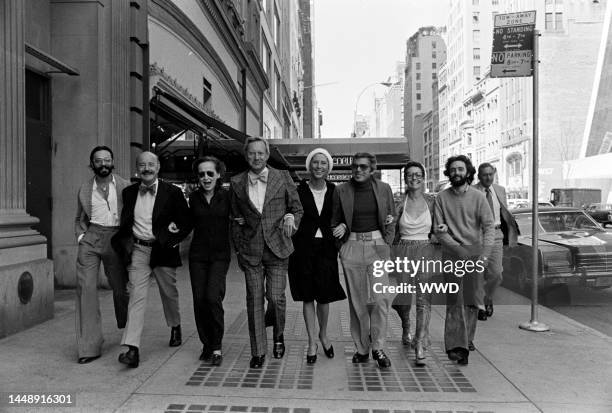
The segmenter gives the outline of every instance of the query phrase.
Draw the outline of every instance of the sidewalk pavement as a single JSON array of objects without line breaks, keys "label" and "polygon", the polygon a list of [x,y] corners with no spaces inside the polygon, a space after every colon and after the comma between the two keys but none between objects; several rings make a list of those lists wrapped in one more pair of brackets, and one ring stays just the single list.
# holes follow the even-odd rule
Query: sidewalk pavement
[{"label": "sidewalk pavement", "polygon": [[[194,322],[191,293],[186,264],[178,271],[183,333],[183,346],[168,348],[170,329],[166,326],[157,287],[152,285],[148,306],[139,368],[130,369],[117,362],[121,333],[115,326],[110,291],[100,291],[105,342],[101,358],[87,365],[77,365],[74,312],[74,290],[56,291],[55,318],[28,330],[0,340],[0,388],[4,401],[0,411],[41,411],[194,412],[350,412],[354,413],[413,412],[612,412],[612,338],[546,308],[540,308],[540,320],[551,326],[551,332],[537,333],[520,330],[517,325],[530,319],[530,305],[525,298],[503,289],[504,301],[517,304],[496,306],[494,316],[485,322],[479,322],[475,341],[476,351],[471,353],[469,365],[460,366],[448,360],[442,346],[444,306],[434,306],[430,330],[432,342],[425,367],[414,367],[414,353],[401,344],[401,325],[394,311],[390,312],[387,352],[393,363],[389,370],[381,371],[372,360],[367,365],[353,365],[350,360],[354,349],[349,331],[347,300],[331,304],[329,331],[336,353],[335,359],[326,359],[319,345],[317,364],[310,366],[305,363],[307,341],[300,303],[294,303],[287,288],[286,354],[282,360],[272,359],[270,339],[269,352],[263,369],[248,369],[250,354],[245,305],[245,289],[243,275],[232,260],[227,285],[223,366],[214,368],[198,359],[201,349]],[[6,404],[8,392],[70,392],[76,395],[76,407],[50,408],[13,407]]]}]

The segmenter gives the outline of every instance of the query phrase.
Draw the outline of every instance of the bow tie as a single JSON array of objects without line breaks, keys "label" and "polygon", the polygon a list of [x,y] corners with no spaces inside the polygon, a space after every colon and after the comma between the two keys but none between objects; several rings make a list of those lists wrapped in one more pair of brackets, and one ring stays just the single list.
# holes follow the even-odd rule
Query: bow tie
[{"label": "bow tie", "polygon": [[139,188],[139,192],[143,195],[147,193],[147,192],[151,193],[151,195],[155,196],[156,192],[156,184],[150,185],[152,186],[147,186],[143,184],[141,184]]},{"label": "bow tie", "polygon": [[249,178],[249,181],[251,185],[255,185],[258,181],[265,183],[267,182],[268,176],[267,171],[263,172],[260,172],[262,173],[255,175],[257,174],[250,173],[248,174]]}]

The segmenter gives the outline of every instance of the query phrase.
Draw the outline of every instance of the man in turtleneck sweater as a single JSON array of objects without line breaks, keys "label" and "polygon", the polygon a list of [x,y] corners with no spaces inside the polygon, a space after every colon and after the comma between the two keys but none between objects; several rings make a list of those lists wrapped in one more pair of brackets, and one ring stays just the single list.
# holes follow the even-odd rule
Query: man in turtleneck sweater
[{"label": "man in turtleneck sweater", "polygon": [[[387,329],[387,318],[390,301],[389,294],[375,293],[373,289],[373,262],[379,260],[388,260],[390,256],[390,244],[394,237],[395,227],[394,223],[395,211],[393,197],[390,186],[373,177],[376,167],[376,157],[368,153],[358,153],[353,156],[352,171],[352,178],[349,182],[339,185],[334,193],[332,224],[334,236],[344,242],[340,250],[340,256],[349,296],[351,334],[357,349],[352,359],[353,364],[368,362],[370,346],[373,357],[381,368],[388,368],[392,363],[383,350]],[[388,285],[388,276],[386,272],[382,277],[377,277],[375,281]]]}]

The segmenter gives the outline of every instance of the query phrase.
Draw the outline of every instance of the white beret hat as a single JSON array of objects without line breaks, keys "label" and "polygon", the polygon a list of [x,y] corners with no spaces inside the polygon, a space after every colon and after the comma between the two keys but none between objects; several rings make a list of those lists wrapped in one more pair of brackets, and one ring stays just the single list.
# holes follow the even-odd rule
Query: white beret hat
[{"label": "white beret hat", "polygon": [[333,161],[332,157],[328,151],[326,149],[322,148],[314,148],[308,155],[306,159],[305,165],[308,172],[310,172],[310,163],[315,154],[319,154],[319,153],[324,155],[327,159],[329,166],[329,172],[331,172],[333,167]]}]

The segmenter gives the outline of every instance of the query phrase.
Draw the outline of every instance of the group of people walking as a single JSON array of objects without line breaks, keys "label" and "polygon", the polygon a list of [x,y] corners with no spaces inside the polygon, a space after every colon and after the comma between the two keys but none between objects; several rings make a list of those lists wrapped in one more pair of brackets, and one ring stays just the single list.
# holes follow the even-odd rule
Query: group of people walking
[{"label": "group of people walking", "polygon": [[[452,187],[435,196],[424,192],[425,170],[419,162],[409,161],[404,169],[406,192],[397,203],[389,185],[374,177],[376,156],[359,152],[352,157],[352,180],[337,186],[326,180],[334,164],[329,152],[319,147],[310,152],[305,162],[309,177],[296,187],[289,173],[267,166],[270,150],[266,139],[249,137],[243,150],[249,169],[231,178],[230,191],[221,188],[225,164],[211,155],[198,159],[192,167],[199,183],[187,202],[179,188],[158,179],[160,164],[155,153],[141,152],[136,162],[141,181],[131,185],[113,173],[113,152],[103,145],[92,150],[89,163],[95,175],[79,189],[76,231],[78,243],[76,316],[79,363],[89,363],[101,356],[103,339],[96,285],[101,261],[112,289],[118,328],[124,328],[121,344],[127,347],[118,360],[130,367],[139,366],[141,341],[150,278],[154,277],[159,288],[172,347],[181,345],[182,337],[175,269],[182,264],[178,245],[193,231],[189,254],[189,269],[198,335],[203,346],[199,358],[220,366],[223,360],[224,309],[223,302],[233,243],[237,261],[245,276],[247,313],[251,351],[250,368],[262,367],[268,350],[266,327],[273,326],[272,357],[283,358],[287,278],[293,300],[303,302],[303,314],[308,337],[306,363],[316,364],[319,342],[327,358],[334,358],[334,346],[327,334],[329,303],[348,298],[351,335],[356,348],[352,363],[367,363],[371,355],[381,369],[392,365],[384,349],[389,308],[395,308],[402,321],[402,343],[413,347],[417,366],[426,364],[432,296],[416,288],[416,333],[411,337],[409,315],[412,295],[377,292],[373,284],[412,283],[406,274],[385,272],[374,276],[374,262],[406,257],[413,260],[450,258],[482,260],[486,272],[467,277],[421,271],[413,278],[420,283],[442,278],[460,284],[459,293],[448,294],[444,337],[448,358],[467,365],[478,319],[485,320],[493,314],[492,297],[501,280],[501,242],[516,242],[517,226],[506,209],[503,188],[493,184],[495,170],[489,163],[479,166],[480,187],[470,186],[476,172],[469,159],[462,155],[449,158],[444,169]],[[339,280],[338,257],[343,268],[346,294]]]}]

